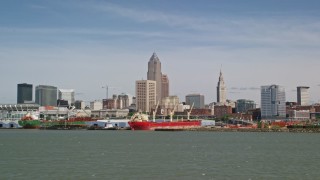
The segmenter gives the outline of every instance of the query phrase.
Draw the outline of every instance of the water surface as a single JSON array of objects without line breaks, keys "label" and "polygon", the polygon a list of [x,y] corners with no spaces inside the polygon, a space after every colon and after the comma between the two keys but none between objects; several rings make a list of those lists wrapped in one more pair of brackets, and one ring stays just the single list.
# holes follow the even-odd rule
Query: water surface
[{"label": "water surface", "polygon": [[319,163],[320,157],[320,134],[294,133],[257,133],[235,132],[165,132],[143,131],[92,131],[80,130],[76,131],[34,130],[0,130],[0,173],[0,179],[320,179]]}]

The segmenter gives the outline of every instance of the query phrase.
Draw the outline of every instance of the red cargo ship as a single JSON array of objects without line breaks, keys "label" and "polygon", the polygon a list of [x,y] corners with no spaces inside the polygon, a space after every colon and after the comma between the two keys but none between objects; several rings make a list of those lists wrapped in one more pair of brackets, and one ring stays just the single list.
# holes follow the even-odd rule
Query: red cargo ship
[{"label": "red cargo ship", "polygon": [[129,121],[128,123],[130,126],[132,130],[146,130],[165,129],[184,129],[193,128],[197,128],[201,126],[201,120],[183,120],[181,121],[173,121],[161,122],[143,121]]},{"label": "red cargo ship", "polygon": [[[148,115],[139,113],[134,114],[131,118],[131,119],[128,123],[132,130],[147,130],[166,129],[184,129],[197,128],[201,127],[201,120],[189,120],[190,115],[193,105],[188,113],[188,117],[186,121],[186,119],[182,120],[173,121],[172,117],[174,113],[174,110],[170,112],[170,121],[156,122],[155,119],[155,111],[153,111],[153,121],[149,121]],[[156,110],[158,106],[159,105],[157,105]]]}]

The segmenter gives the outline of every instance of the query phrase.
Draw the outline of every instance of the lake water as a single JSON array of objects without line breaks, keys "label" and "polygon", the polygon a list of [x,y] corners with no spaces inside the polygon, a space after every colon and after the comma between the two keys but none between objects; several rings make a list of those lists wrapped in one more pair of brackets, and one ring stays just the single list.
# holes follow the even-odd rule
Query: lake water
[{"label": "lake water", "polygon": [[0,130],[0,179],[320,179],[320,134],[270,133],[216,132],[185,132],[123,131],[98,131],[76,130],[72,131],[38,130]]}]

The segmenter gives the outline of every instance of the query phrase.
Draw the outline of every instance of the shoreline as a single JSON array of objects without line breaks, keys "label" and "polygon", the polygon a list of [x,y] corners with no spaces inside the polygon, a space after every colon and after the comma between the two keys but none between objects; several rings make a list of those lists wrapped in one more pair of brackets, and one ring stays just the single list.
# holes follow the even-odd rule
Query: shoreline
[{"label": "shoreline", "polygon": [[[262,128],[264,129],[258,128],[225,128],[207,127],[203,127],[199,128],[181,129],[156,129],[153,131],[188,131],[207,132],[263,132],[261,133],[272,132],[291,133],[320,133],[320,128],[269,128]],[[19,128],[0,128],[0,130],[27,130],[29,129]],[[91,130],[89,131],[96,130],[112,130],[110,129],[62,129],[65,130]],[[38,129],[30,129],[33,130],[51,130],[49,131],[56,130],[62,130],[60,129],[50,129],[40,128]],[[122,131],[132,131],[129,129],[111,129],[117,131],[119,130]]]},{"label": "shoreline", "polygon": [[192,131],[211,132],[278,132],[295,133],[320,133],[320,128],[269,128],[246,128],[208,128],[205,127],[203,128],[185,129],[185,131]]}]

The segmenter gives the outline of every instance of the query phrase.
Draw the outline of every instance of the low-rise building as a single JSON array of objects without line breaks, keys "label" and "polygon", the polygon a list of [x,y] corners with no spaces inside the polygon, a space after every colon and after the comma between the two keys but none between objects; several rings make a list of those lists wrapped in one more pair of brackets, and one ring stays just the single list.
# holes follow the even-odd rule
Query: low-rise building
[{"label": "low-rise building", "polygon": [[218,118],[219,118],[223,117],[227,115],[231,115],[232,113],[232,108],[231,106],[227,106],[223,105],[224,106],[214,106],[214,115]]},{"label": "low-rise building", "polygon": [[96,100],[92,102],[90,102],[90,109],[94,111],[96,110],[100,110],[103,109],[102,102],[97,100]]},{"label": "low-rise building", "polygon": [[310,119],[310,111],[308,110],[290,110],[289,112],[288,110],[289,119],[296,120],[306,120]]}]

